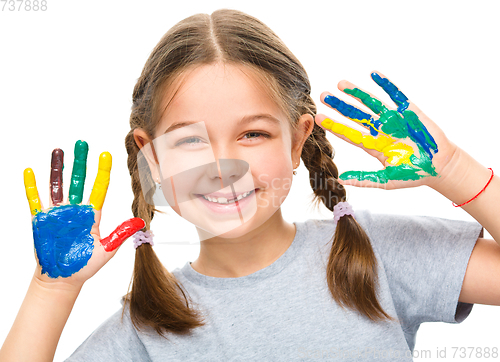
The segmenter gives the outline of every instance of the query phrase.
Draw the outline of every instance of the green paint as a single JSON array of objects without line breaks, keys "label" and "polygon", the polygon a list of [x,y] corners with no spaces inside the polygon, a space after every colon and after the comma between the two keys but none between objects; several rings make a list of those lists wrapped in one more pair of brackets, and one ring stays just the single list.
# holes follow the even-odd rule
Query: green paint
[{"label": "green paint", "polygon": [[426,173],[431,176],[436,176],[438,175],[432,163],[432,161],[428,155],[419,144],[418,146],[419,151],[420,155],[420,158],[416,157],[415,154],[411,155],[410,158],[410,162],[417,167],[421,169]]},{"label": "green paint", "polygon": [[69,202],[72,204],[81,204],[83,197],[83,191],[85,182],[86,174],[86,167],[88,151],[89,148],[87,142],[80,140],[76,142],[74,152],[74,160],[71,180],[69,194]]},{"label": "green paint", "polygon": [[401,116],[396,110],[390,110],[386,107],[377,99],[371,96],[367,93],[357,88],[352,89],[344,89],[344,92],[357,98],[374,113],[380,116],[378,121],[382,124],[381,129],[383,132],[397,138],[404,138],[408,136],[408,134],[405,120]]},{"label": "green paint", "polygon": [[403,181],[416,180],[429,176],[438,176],[432,162],[433,153],[437,152],[437,145],[432,136],[427,130],[416,114],[412,111],[406,109],[401,112],[394,110],[390,110],[381,102],[367,93],[357,88],[352,89],[344,89],[344,92],[358,99],[373,112],[379,115],[380,130],[390,136],[399,139],[410,138],[417,145],[419,153],[418,157],[414,154],[410,156],[410,160],[411,164],[401,164],[397,166],[388,165],[385,169],[377,171],[353,171],[345,172],[340,175],[340,179],[345,180],[355,179],[361,181],[367,180],[377,183],[386,183],[392,180],[399,180]]},{"label": "green paint", "polygon": [[350,171],[342,173],[339,177],[340,179],[345,180],[356,179],[354,180],[362,181],[366,180],[378,183],[384,184],[392,180],[400,180],[404,181],[413,180],[417,180],[424,177],[418,173],[420,170],[416,168],[406,164],[402,164],[397,166],[387,166],[385,169],[377,171]]},{"label": "green paint", "polygon": [[437,145],[435,141],[432,136],[421,122],[418,117],[413,111],[409,110],[404,110],[402,114],[408,125],[409,137],[415,142],[423,147],[426,153],[432,157],[432,152],[430,151],[437,152],[438,150]]},{"label": "green paint", "polygon": [[385,112],[389,110],[377,99],[372,97],[367,93],[357,88],[351,89],[345,88],[344,92],[357,98],[366,106],[373,112],[378,115]]},{"label": "green paint", "polygon": [[403,181],[416,180],[429,176],[436,176],[438,175],[432,163],[432,161],[422,148],[419,146],[420,159],[414,155],[410,155],[410,160],[413,165],[403,164],[396,166],[387,166],[385,169],[377,171],[350,171],[342,173],[339,178],[343,180],[348,180],[353,179],[361,181],[366,180],[384,184],[391,180],[399,180]]},{"label": "green paint", "polygon": [[379,120],[382,124],[381,129],[383,132],[396,138],[402,139],[408,137],[408,134],[405,120],[401,117],[397,111],[392,110],[385,113],[380,116]]}]

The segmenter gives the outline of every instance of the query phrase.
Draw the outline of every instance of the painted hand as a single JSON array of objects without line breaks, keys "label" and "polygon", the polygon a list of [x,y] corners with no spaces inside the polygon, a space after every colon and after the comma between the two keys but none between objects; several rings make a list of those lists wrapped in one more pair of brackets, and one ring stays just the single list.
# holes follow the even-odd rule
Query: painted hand
[{"label": "painted hand", "polygon": [[60,277],[65,278],[70,278],[78,283],[82,283],[96,273],[114,254],[119,246],[130,236],[145,226],[144,221],[139,218],[133,218],[124,222],[106,238],[100,239],[99,227],[101,212],[109,183],[112,159],[108,152],[101,153],[99,160],[98,173],[87,205],[81,205],[86,174],[86,168],[88,149],[87,143],[83,141],[77,141],[75,145],[75,156],[69,193],[68,202],[63,204],[62,182],[63,158],[63,150],[55,149],[52,154],[50,185],[50,205],[47,211],[43,209],[36,185],[35,177],[31,168],[27,168],[24,172],[24,180],[27,198],[31,209],[34,242],[39,271],[38,276],[46,281]]},{"label": "painted hand", "polygon": [[399,89],[384,76],[374,71],[370,76],[391,98],[397,106],[396,110],[390,109],[375,97],[345,81],[339,83],[339,89],[361,102],[372,111],[374,115],[365,112],[325,92],[321,97],[323,103],[338,111],[342,115],[359,124],[367,131],[365,133],[321,115],[316,115],[316,122],[323,127],[343,139],[362,148],[373,156],[378,158],[386,168],[378,171],[349,171],[341,174],[340,179],[343,184],[389,188],[400,188],[432,183],[432,180],[439,176],[455,146],[447,140],[443,132],[411,102],[407,98]]}]

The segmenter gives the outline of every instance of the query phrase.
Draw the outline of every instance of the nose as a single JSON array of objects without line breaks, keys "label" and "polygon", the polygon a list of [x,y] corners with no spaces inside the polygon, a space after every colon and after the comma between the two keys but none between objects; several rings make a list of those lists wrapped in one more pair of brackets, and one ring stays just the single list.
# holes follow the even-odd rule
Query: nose
[{"label": "nose", "polygon": [[207,170],[208,177],[211,179],[220,178],[222,184],[221,187],[222,188],[226,187],[236,182],[240,179],[247,173],[249,169],[249,165],[246,161],[239,159],[217,159],[218,162],[214,162],[208,165]]}]

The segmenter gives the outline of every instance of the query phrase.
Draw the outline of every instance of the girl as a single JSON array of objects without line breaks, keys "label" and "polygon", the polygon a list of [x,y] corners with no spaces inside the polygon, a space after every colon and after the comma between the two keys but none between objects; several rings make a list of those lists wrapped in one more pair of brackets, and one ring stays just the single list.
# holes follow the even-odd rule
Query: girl
[{"label": "girl", "polygon": [[[51,360],[60,334],[83,283],[109,260],[125,237],[144,225],[146,232],[134,235],[137,247],[132,290],[123,298],[123,308],[96,330],[68,360],[180,360],[303,360],[313,358],[355,360],[410,360],[419,324],[431,321],[458,323],[466,319],[474,303],[498,305],[500,298],[494,287],[497,283],[500,247],[495,241],[479,238],[482,224],[497,241],[499,221],[494,208],[500,189],[498,178],[446,138],[442,131],[379,72],[371,76],[396,102],[396,111],[350,83],[340,82],[339,88],[368,107],[371,112],[362,111],[324,92],[320,100],[363,127],[363,133],[316,112],[308,79],[300,63],[271,30],[254,18],[236,11],[222,10],[209,15],[197,15],[180,22],[161,39],[148,60],[134,89],[130,131],[125,140],[134,195],[132,210],[136,218],[103,240],[98,229],[110,165],[105,154],[88,208],[81,204],[77,191],[70,190],[69,205],[62,205],[60,195],[52,196],[57,223],[63,221],[63,211],[81,207],[82,214],[94,216],[95,222],[83,236],[92,235],[93,241],[81,253],[62,255],[63,267],[41,258],[52,233],[44,233],[47,212],[38,203],[30,171],[26,172],[27,195],[34,215],[35,246],[40,263],[16,320],[0,354],[2,360]],[[345,200],[344,184],[393,188],[428,185],[471,214],[480,224],[437,219],[353,212]],[[149,227],[155,212],[152,195],[159,186],[174,211],[197,225],[202,247],[198,259],[170,273],[162,267],[153,250]],[[285,223],[280,207],[289,190],[290,179],[301,160],[309,172],[310,182],[317,199],[334,213],[332,219]],[[333,150],[326,137],[327,130],[362,148],[380,160],[386,168],[377,172],[350,172],[339,175],[333,160]],[[71,215],[71,222],[85,224],[81,215]],[[85,144],[78,142],[76,155],[85,151]],[[69,251],[85,243],[71,241]],[[52,170],[62,169],[61,163],[55,162]],[[73,172],[76,184],[83,175]]]}]

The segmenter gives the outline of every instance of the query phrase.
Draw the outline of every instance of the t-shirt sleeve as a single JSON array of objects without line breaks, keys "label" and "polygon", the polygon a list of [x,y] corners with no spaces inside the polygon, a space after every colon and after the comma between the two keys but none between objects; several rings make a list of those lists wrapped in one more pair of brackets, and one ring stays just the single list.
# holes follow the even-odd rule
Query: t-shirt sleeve
[{"label": "t-shirt sleeve", "polygon": [[118,361],[122,362],[151,361],[143,344],[139,338],[129,316],[127,307],[122,319],[122,308],[118,311],[98,327],[74,352],[70,357],[64,360],[70,362],[82,361],[91,362],[105,362]]},{"label": "t-shirt sleeve", "polygon": [[469,259],[477,239],[482,231],[481,225],[476,222],[453,220],[424,216],[413,216],[377,214],[362,212],[358,220],[367,232],[385,271],[397,313],[404,329],[414,329],[424,322],[436,322],[461,323],[471,312],[473,304],[458,302]]}]

